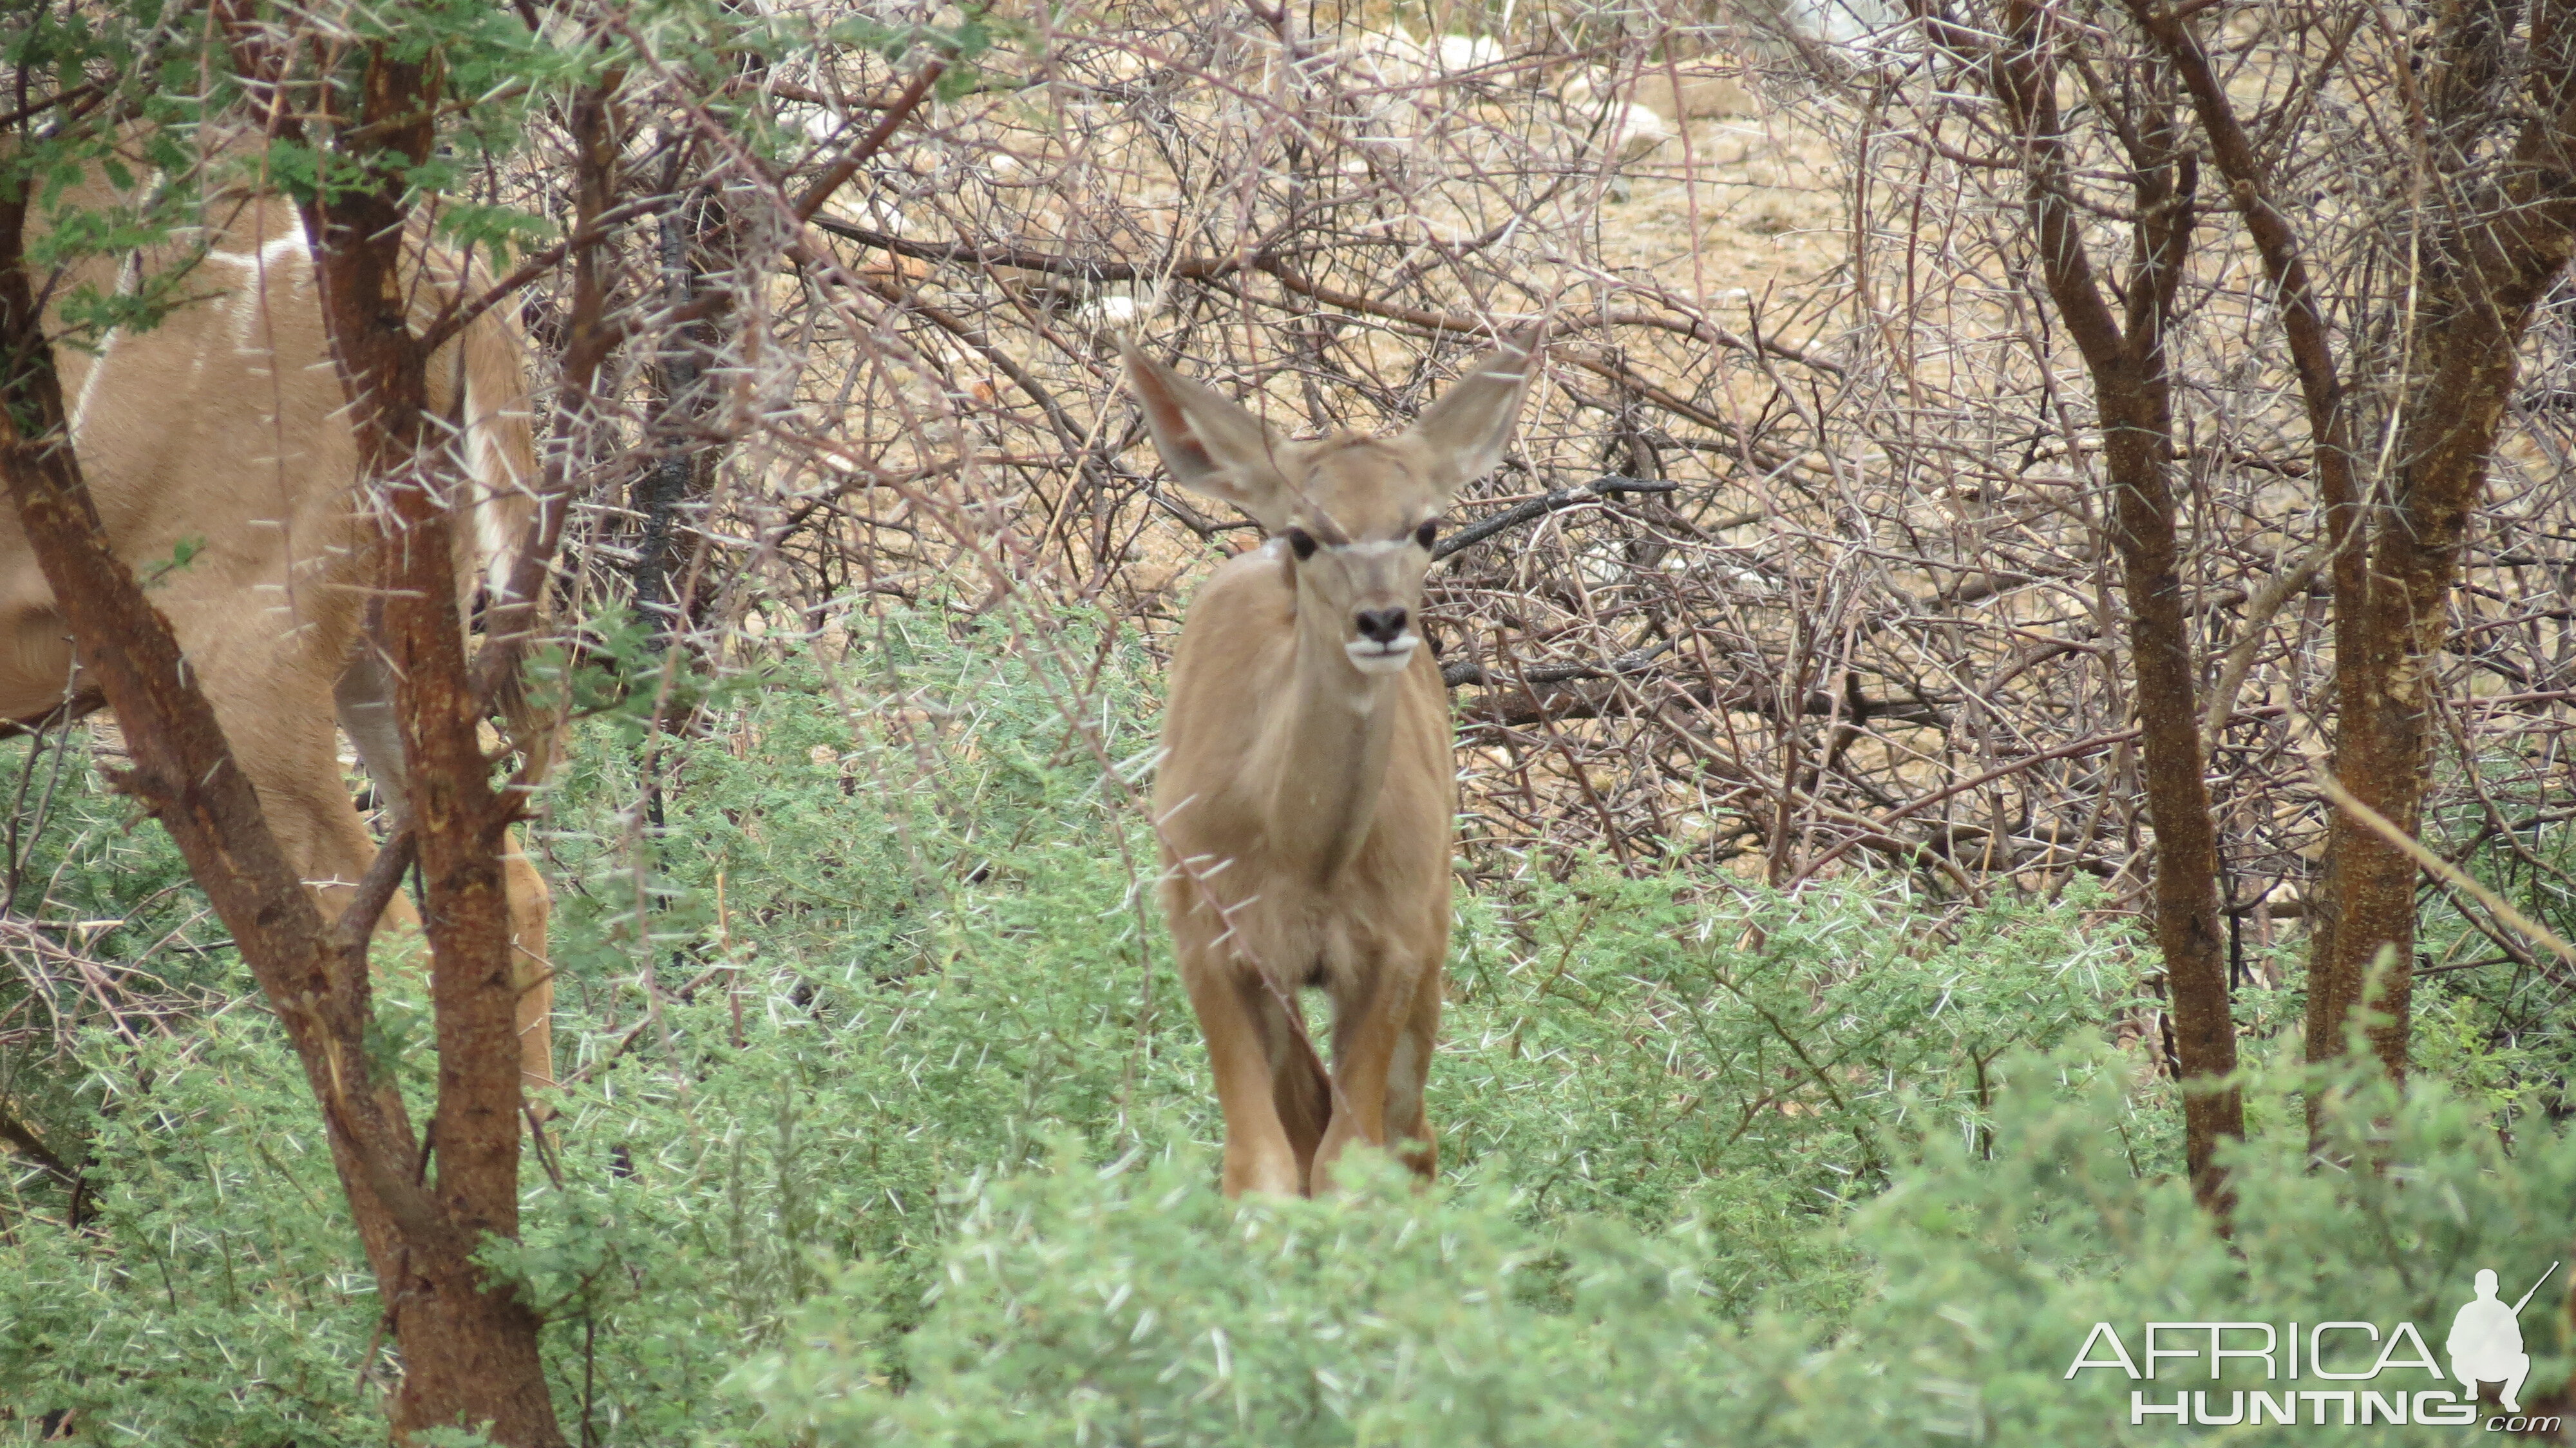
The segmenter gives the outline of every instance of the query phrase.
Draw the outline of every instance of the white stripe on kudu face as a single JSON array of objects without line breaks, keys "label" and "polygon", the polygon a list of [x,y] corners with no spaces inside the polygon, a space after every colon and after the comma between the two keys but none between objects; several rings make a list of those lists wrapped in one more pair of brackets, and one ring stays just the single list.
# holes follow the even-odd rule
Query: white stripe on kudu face
[{"label": "white stripe on kudu face", "polygon": [[1391,540],[1378,540],[1339,545],[1327,545],[1327,550],[1341,556],[1357,558],[1371,558],[1384,555],[1410,546],[1410,537]]}]

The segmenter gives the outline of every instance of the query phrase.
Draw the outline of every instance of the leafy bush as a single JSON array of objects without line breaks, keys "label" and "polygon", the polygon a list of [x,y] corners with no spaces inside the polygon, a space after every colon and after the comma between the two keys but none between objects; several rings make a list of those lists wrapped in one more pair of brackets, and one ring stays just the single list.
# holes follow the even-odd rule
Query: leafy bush
[{"label": "leafy bush", "polygon": [[[1444,1185],[1419,1197],[1381,1171],[1334,1201],[1227,1205],[1214,1191],[1217,1120],[1198,1038],[1149,905],[1153,852],[1100,760],[1135,778],[1153,748],[1142,648],[1076,619],[1069,649],[1001,648],[921,614],[892,617],[842,659],[785,658],[710,702],[713,728],[651,747],[613,712],[585,729],[539,842],[554,864],[565,1110],[528,1179],[523,1240],[487,1252],[542,1310],[565,1423],[581,1442],[1851,1442],[1853,1434],[2094,1443],[2124,1432],[2127,1382],[2061,1378],[2091,1322],[2334,1314],[2433,1324],[2479,1262],[2513,1274],[2565,1228],[2576,1147],[2527,1123],[2508,1158],[2473,1104],[2436,1093],[2356,1098],[2348,1120],[2396,1165],[2379,1175],[2305,1175],[2287,1078],[2258,1096],[2235,1256],[2175,1184],[2171,1102],[2107,1045],[2145,947],[2085,896],[1936,917],[1896,885],[1863,877],[1787,899],[1716,878],[1625,876],[1580,860],[1463,901],[1431,1118],[1443,1135]],[[193,1443],[341,1443],[371,1436],[393,1365],[300,1076],[263,1011],[236,1003],[139,1042],[93,1028],[50,1080],[87,1153],[81,1202],[31,1172],[0,1189],[0,1404],[76,1409],[83,1434]],[[56,913],[107,908],[117,850],[166,851],[155,830],[118,833],[121,805],[83,794],[82,827],[48,835]],[[419,982],[383,976],[384,1045],[417,1073],[430,1064]],[[222,978],[211,940],[191,966]]]},{"label": "leafy bush", "polygon": [[[822,1444],[1928,1444],[1967,1441],[2076,1446],[2185,1440],[2165,1418],[2130,1427],[2132,1391],[2159,1403],[2198,1389],[2222,1417],[2243,1390],[2457,1388],[2403,1366],[2370,1383],[2271,1380],[2241,1359],[2214,1381],[2195,1363],[2142,1385],[2111,1369],[2067,1376],[2096,1323],[2112,1323],[2138,1355],[2145,1322],[2411,1322],[2434,1352],[2479,1266],[2533,1278],[2576,1230],[2576,1138],[2552,1132],[2508,1160],[2479,1111],[2439,1088],[2360,1090],[2337,1110],[2346,1144],[2383,1153],[2384,1172],[2310,1173],[2298,1143],[2262,1141],[2238,1155],[2242,1200],[2234,1243],[2219,1239],[2178,1178],[2141,1175],[2105,1137],[2126,1119],[2131,1084],[2096,1052],[2013,1058],[1989,1151],[1948,1131],[1910,1133],[1892,1186],[1837,1233],[1870,1282],[1843,1313],[1825,1311],[1803,1282],[1782,1280],[1753,1313],[1720,1281],[1734,1254],[1723,1230],[1702,1219],[1660,1230],[1604,1213],[1531,1220],[1527,1195],[1493,1185],[1414,1198],[1391,1173],[1340,1200],[1227,1206],[1207,1189],[1210,1161],[1185,1153],[1095,1170],[1068,1158],[1054,1172],[967,1189],[934,1309],[902,1345],[911,1382],[896,1392],[873,1267],[854,1268],[798,1313],[788,1346],[753,1358],[736,1382],[767,1409],[767,1441]],[[2555,1311],[2526,1315],[2526,1346],[2537,1362],[2525,1406],[2568,1371],[2564,1323]],[[2300,1404],[2301,1423],[2230,1430],[2230,1442],[2307,1442],[2314,1405]],[[2453,1441],[2460,1429],[2406,1428],[2388,1441]]]}]

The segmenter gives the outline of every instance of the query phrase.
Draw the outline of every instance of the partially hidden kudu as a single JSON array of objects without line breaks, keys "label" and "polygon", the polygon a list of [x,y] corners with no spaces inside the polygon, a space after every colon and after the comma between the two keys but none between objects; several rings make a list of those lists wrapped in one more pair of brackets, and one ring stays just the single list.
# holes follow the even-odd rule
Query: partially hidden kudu
[{"label": "partially hidden kudu", "polygon": [[[378,548],[342,387],[332,363],[312,257],[294,206],[272,193],[237,191],[208,198],[205,256],[187,280],[192,299],[147,332],[111,331],[92,348],[56,347],[74,441],[97,513],[116,555],[146,579],[286,855],[335,917],[378,852],[341,773],[333,720],[346,729],[393,819],[404,814],[404,756],[393,714],[393,680],[365,628]],[[470,601],[485,563],[497,588],[534,507],[536,472],[521,338],[496,307],[469,324],[428,368],[431,413],[460,417],[471,526],[459,527],[458,598]],[[65,722],[102,704],[82,680],[72,641],[13,511],[0,506],[0,732]],[[515,847],[504,862],[516,951],[523,1075],[528,1086],[552,1085],[546,885]],[[418,248],[411,324],[425,328],[462,284],[454,257]],[[84,279],[107,291],[132,284],[132,272],[102,261],[54,280],[56,298]],[[95,180],[69,194],[71,206],[108,207],[115,198]],[[387,919],[416,926],[410,902],[397,894]]]},{"label": "partially hidden kudu", "polygon": [[[1127,374],[1174,481],[1237,506],[1263,526],[1269,541],[1221,566],[1193,600],[1172,663],[1154,808],[1164,856],[1161,895],[1182,976],[1202,1027],[1226,1127],[1224,1191],[1320,1195],[1353,1142],[1392,1148],[1426,1180],[1437,1160],[1423,1095],[1438,1028],[1449,921],[1456,793],[1450,713],[1438,666],[1415,628],[1440,513],[1465,485],[1500,464],[1542,350],[1540,329],[1506,340],[1399,435],[1286,442],[1246,409],[1124,345]],[[1321,987],[1333,1005],[1329,1071],[1310,1044],[1296,991]]]}]

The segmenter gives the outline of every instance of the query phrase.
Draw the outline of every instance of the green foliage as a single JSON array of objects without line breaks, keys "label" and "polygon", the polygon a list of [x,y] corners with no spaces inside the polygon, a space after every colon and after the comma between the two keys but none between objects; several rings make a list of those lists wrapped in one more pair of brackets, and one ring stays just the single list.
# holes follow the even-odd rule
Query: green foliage
[{"label": "green foliage", "polygon": [[[2539,944],[2526,941],[2473,900],[2428,880],[2419,924],[2418,983],[2414,999],[2416,1060],[2497,1111],[2507,1128],[2534,1115],[2563,1116],[2576,1104],[2568,1085],[2576,1076],[2576,1024],[2566,970]],[[2449,807],[2433,811],[2425,834],[2481,883],[2562,939],[2576,938],[2576,830],[2564,817],[2564,788],[2554,788],[2548,774],[2526,774],[2526,760],[2508,757],[2478,761],[2485,778],[2459,774],[2458,787],[2444,792]]]},{"label": "green foliage", "polygon": [[[1187,1152],[969,1186],[932,1313],[904,1343],[907,1383],[886,1360],[874,1265],[853,1267],[799,1314],[786,1346],[748,1361],[735,1383],[767,1409],[760,1440],[818,1444],[1926,1444],[1966,1441],[2075,1446],[2188,1439],[2163,1418],[2129,1427],[2129,1393],[2209,1392],[2223,1417],[2232,1391],[2352,1388],[2353,1383],[2269,1380],[2244,1359],[2213,1383],[2203,1359],[2147,1385],[2102,1368],[2067,1378],[2095,1323],[2112,1323],[2139,1354],[2145,1322],[2411,1322],[2435,1352],[2478,1267],[2528,1283],[2576,1230],[2576,1139],[2553,1132],[2508,1160],[2478,1109],[2437,1088],[2360,1090],[2336,1110],[2343,1146],[2379,1152],[2385,1172],[2309,1172],[2300,1143],[2271,1139],[2241,1152],[2237,1239],[2221,1241],[2178,1179],[2141,1176],[2102,1136],[2126,1115],[2131,1083],[2096,1051],[2014,1057],[1999,1096],[1992,1152],[1943,1129],[1904,1135],[1893,1185],[1837,1234],[1868,1267],[1870,1287],[1843,1312],[1824,1311],[1802,1282],[1784,1281],[1765,1310],[1744,1312],[1721,1282],[1732,1252],[1723,1229],[1699,1219],[1664,1228],[1594,1213],[1532,1220],[1525,1195],[1494,1186],[1415,1197],[1384,1172],[1342,1200],[1228,1206],[1207,1190],[1210,1160]],[[2559,1313],[2530,1312],[2524,1329],[2536,1367],[2525,1398],[2566,1376],[2568,1349]],[[2418,1370],[2392,1367],[2378,1390],[2456,1387]],[[2229,1431],[2229,1442],[2298,1443],[2315,1427]],[[2385,1441],[2452,1441],[2458,1431],[2407,1428]]]},{"label": "green foliage", "polygon": [[[153,1031],[157,1013],[227,1000],[237,991],[221,925],[208,918],[173,843],[129,804],[101,789],[84,733],[74,731],[0,742],[0,788],[9,802],[8,823],[0,828],[0,912],[19,933],[0,942],[10,968],[0,972],[0,1108],[49,1141],[78,1142],[91,1117],[59,1055],[61,1043],[84,1032],[110,1038]],[[106,997],[51,947],[66,947],[113,964],[115,996]]]},{"label": "green foliage", "polygon": [[[1813,1211],[1884,1184],[1883,1132],[1910,1117],[1928,1115],[1970,1139],[1985,1129],[1995,1062],[2013,1048],[2047,1048],[2100,1024],[2124,995],[2138,940],[2093,918],[2094,899],[2079,891],[2054,911],[2005,906],[1960,918],[1947,935],[1917,933],[1918,906],[1900,890],[1874,885],[1789,900],[1747,887],[1712,897],[1705,881],[1624,878],[1596,866],[1557,886],[1541,875],[1510,900],[1468,903],[1453,970],[1462,1007],[1453,1017],[1450,1074],[1467,1100],[1511,1105],[1462,1122],[1469,1151],[1509,1153],[1530,1189],[1567,1207],[1662,1220],[1693,1207],[1701,1184],[1759,1175],[1775,1190],[1762,1215]],[[1493,1021],[1470,1040],[1464,1021]]]},{"label": "green foliage", "polygon": [[936,82],[935,93],[941,100],[953,100],[973,89],[979,76],[970,62],[993,48],[997,38],[1006,35],[1019,42],[1033,39],[1026,27],[995,16],[981,6],[968,7],[954,25],[944,27],[919,24],[891,25],[861,14],[833,20],[821,37],[827,44],[873,51],[899,63],[924,50],[937,54],[951,66]]},{"label": "green foliage", "polygon": [[[1938,918],[1895,885],[1864,878],[1787,899],[1730,882],[1551,860],[1462,903],[1430,1115],[1442,1134],[1443,1184],[1418,1195],[1383,1161],[1361,1162],[1344,1198],[1233,1206],[1214,1191],[1217,1123],[1200,1044],[1149,904],[1154,852],[1117,786],[1151,761],[1153,668],[1137,640],[1094,618],[1054,620],[1063,649],[925,611],[872,621],[843,658],[784,657],[713,696],[686,737],[649,737],[648,657],[615,644],[549,811],[565,1111],[528,1174],[522,1237],[483,1254],[540,1309],[566,1427],[590,1443],[1832,1443],[1970,1438],[2067,1445],[2187,1435],[2127,1425],[2125,1378],[2063,1375],[2092,1323],[2184,1320],[2409,1319],[2435,1340],[2477,1265],[2526,1282],[2576,1227],[2576,1144],[2527,1122],[2508,1155],[2476,1098],[2355,1088],[2337,1119],[2384,1172],[2306,1172],[2294,1081],[2258,1086],[2236,1245],[2217,1241],[2175,1178],[2171,1099],[2108,1045],[2145,947],[2085,897]],[[262,1010],[230,1003],[135,1043],[92,1023],[54,1082],[48,1127],[85,1157],[82,1205],[34,1171],[0,1186],[0,1403],[74,1407],[91,1440],[338,1444],[375,1435],[389,1350],[298,1068]],[[27,857],[39,919],[107,918],[178,873],[165,841],[114,799],[68,788]],[[374,1049],[414,1092],[435,1065],[417,978],[385,972]],[[100,954],[142,956],[185,909],[165,902],[106,933]],[[2534,1391],[2565,1376],[2565,1345],[2531,1313]],[[240,992],[218,940],[176,961]]]},{"label": "green foliage", "polygon": [[[65,207],[62,193],[94,172],[102,172],[119,188],[131,188],[137,178],[112,144],[121,123],[138,116],[186,124],[194,85],[164,84],[195,65],[189,26],[167,23],[158,4],[77,7],[17,6],[0,13],[0,48],[19,84],[10,107],[22,120],[0,136],[0,198],[27,201],[33,219],[24,247],[33,268],[59,268],[92,257],[126,256],[165,239],[176,218],[166,196],[142,198],[127,206],[103,209]],[[172,272],[152,272],[120,288],[84,281],[68,287],[57,305],[73,345],[89,345],[113,326],[149,327],[178,299]],[[188,171],[187,157],[167,133],[152,131],[137,148],[147,163],[179,174]]]},{"label": "green foliage", "polygon": [[382,1436],[380,1407],[359,1381],[377,1311],[373,1288],[311,1105],[294,1094],[295,1074],[266,1020],[246,1009],[209,1015],[186,1040],[153,1038],[125,1051],[96,1036],[84,1056],[91,1107],[88,1178],[94,1214],[75,1232],[48,1222],[60,1205],[31,1200],[26,1180],[1,1198],[0,1403],[73,1411],[96,1432],[120,1423],[156,1442],[335,1445]]},{"label": "green foliage", "polygon": [[205,548],[204,537],[196,535],[183,535],[175,541],[170,558],[153,561],[136,570],[137,581],[148,591],[161,585],[172,574],[189,566]]},{"label": "green foliage", "polygon": [[499,261],[536,250],[556,237],[559,229],[553,221],[505,207],[468,202],[449,202],[439,215],[436,232],[443,241],[463,249],[484,251]]},{"label": "green foliage", "polygon": [[[2210,1391],[2223,1415],[2227,1390],[2281,1386],[2241,1360],[2213,1383],[2206,1358],[2145,1385],[2103,1369],[2065,1377],[2093,1322],[2113,1322],[2139,1354],[2145,1321],[2373,1322],[2388,1330],[2409,1321],[2436,1355],[2478,1268],[2495,1268],[2517,1294],[2565,1251],[2576,1213],[2576,1137],[2558,1129],[2534,1134],[2508,1154],[2485,1110],[2436,1083],[2396,1093],[2381,1082],[2355,1077],[2328,1115],[2334,1155],[2381,1164],[2379,1170],[2311,1170],[2297,1111],[2283,1101],[2261,1114],[2285,1125],[2234,1154],[2240,1200],[2232,1241],[2221,1241],[2179,1181],[2141,1182],[2098,1138],[2117,1080],[2099,1076],[2061,1105],[2024,1091],[1998,1133],[2012,1149],[1975,1161],[1953,1143],[1929,1143],[1916,1169],[1862,1215],[1857,1239],[1872,1252],[1885,1285],[1872,1311],[1893,1341],[1876,1357],[1926,1374],[1910,1385],[1892,1370],[1877,1394],[1888,1414],[1933,1413],[1963,1434],[2019,1442],[2157,1442],[2177,1437],[2168,1419],[2128,1428],[2130,1392],[2168,1403],[2179,1390]],[[2525,1346],[2535,1360],[2525,1405],[2569,1373],[2564,1314],[2537,1306],[2522,1317]],[[2444,1377],[2399,1369],[2367,1384],[2300,1381],[2299,1388],[2458,1389]],[[2228,1441],[2293,1444],[2316,1434],[2303,1409],[2301,1426],[2229,1432]],[[2459,1431],[2385,1430],[2393,1441],[2454,1441]]]}]

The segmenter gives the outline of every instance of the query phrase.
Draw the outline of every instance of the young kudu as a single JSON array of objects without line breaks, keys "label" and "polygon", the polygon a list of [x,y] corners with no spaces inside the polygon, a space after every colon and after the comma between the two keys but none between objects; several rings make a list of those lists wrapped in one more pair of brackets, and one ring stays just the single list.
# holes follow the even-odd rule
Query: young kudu
[{"label": "young kudu", "polygon": [[[1426,1179],[1436,1160],[1423,1094],[1436,1036],[1449,923],[1455,782],[1449,706],[1438,668],[1415,626],[1439,514],[1463,486],[1500,463],[1541,351],[1535,330],[1488,354],[1411,427],[1394,437],[1285,442],[1245,409],[1126,346],[1127,373],[1174,481],[1233,504],[1262,524],[1269,542],[1221,566],[1196,595],[1172,665],[1155,806],[1163,853],[1162,899],[1183,978],[1202,1026],[1226,1127],[1224,1191],[1312,1195],[1329,1189],[1334,1163],[1354,1141],[1395,1148]],[[1320,986],[1334,1005],[1330,1074],[1309,1045],[1295,991]]]},{"label": "young kudu", "polygon": [[[334,915],[377,854],[343,777],[332,724],[337,716],[395,819],[404,813],[404,765],[389,672],[364,634],[376,549],[307,245],[295,208],[280,196],[238,193],[209,199],[208,251],[189,282],[201,294],[148,332],[111,332],[92,350],[56,348],[75,443],[97,513],[119,558],[154,579],[152,599],[168,620],[281,846]],[[472,524],[457,531],[487,557],[517,543],[534,503],[535,466],[520,339],[498,308],[469,325],[430,368],[432,410],[446,414],[460,377]],[[13,511],[0,505],[0,735],[99,707],[80,674],[67,628]],[[519,1027],[527,1085],[552,1085],[546,885],[522,856],[504,861],[520,964]],[[430,254],[414,294],[414,326],[425,325],[454,291],[453,259]],[[114,291],[116,264],[103,261],[59,281],[57,296],[82,279]],[[458,598],[474,596],[479,557],[457,558]],[[95,183],[74,191],[71,204],[104,208],[115,199]],[[409,902],[397,895],[387,916],[416,924]]]}]

